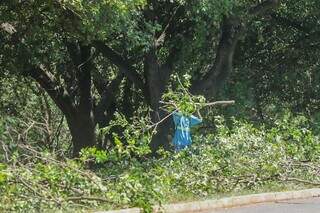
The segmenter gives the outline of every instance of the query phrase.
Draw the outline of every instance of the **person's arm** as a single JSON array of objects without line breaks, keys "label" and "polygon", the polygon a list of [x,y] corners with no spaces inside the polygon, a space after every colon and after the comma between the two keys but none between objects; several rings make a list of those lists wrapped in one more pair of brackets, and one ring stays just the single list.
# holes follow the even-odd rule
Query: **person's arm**
[{"label": "person's arm", "polygon": [[190,122],[191,126],[194,126],[200,124],[202,121],[203,120],[195,116],[191,115],[190,118]]}]

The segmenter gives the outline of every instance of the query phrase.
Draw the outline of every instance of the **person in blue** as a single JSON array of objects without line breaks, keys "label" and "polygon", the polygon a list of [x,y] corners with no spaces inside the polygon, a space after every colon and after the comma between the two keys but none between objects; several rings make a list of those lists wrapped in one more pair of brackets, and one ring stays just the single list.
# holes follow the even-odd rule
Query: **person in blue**
[{"label": "person in blue", "polygon": [[186,116],[184,115],[180,112],[174,112],[173,114],[173,118],[175,126],[175,134],[173,140],[173,144],[175,148],[175,151],[179,151],[191,145],[192,142],[190,130],[191,127],[200,124],[203,120],[192,115],[190,116]]}]

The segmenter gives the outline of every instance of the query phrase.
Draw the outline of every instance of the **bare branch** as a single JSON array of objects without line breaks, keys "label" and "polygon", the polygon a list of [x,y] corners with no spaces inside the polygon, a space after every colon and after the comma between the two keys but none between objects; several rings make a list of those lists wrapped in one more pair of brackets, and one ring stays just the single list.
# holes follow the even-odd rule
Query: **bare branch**
[{"label": "bare branch", "polygon": [[86,200],[97,201],[104,202],[113,203],[113,202],[107,199],[100,197],[93,197],[85,196],[82,196],[78,197],[68,197],[64,199],[67,201],[77,201]]},{"label": "bare branch", "polygon": [[172,23],[173,19],[177,13],[178,9],[182,6],[180,4],[174,11],[167,24],[164,29],[158,37],[155,42],[155,46],[158,47],[164,43],[167,32],[169,28]]},{"label": "bare branch", "polygon": [[229,101],[217,101],[209,103],[201,104],[204,106],[210,106],[223,105],[223,106],[227,105],[231,105],[235,104],[235,101],[233,100]]},{"label": "bare branch", "polygon": [[320,186],[320,182],[315,182],[307,180],[296,178],[290,177],[288,177],[283,180],[288,181],[290,181],[302,183],[316,186]]}]

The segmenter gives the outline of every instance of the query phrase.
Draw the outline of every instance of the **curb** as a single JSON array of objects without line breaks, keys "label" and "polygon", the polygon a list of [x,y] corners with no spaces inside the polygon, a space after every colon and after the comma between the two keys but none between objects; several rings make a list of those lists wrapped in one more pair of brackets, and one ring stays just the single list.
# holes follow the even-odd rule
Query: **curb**
[{"label": "curb", "polygon": [[[229,208],[247,205],[261,203],[280,201],[286,200],[307,198],[316,197],[320,196],[320,188],[313,188],[304,190],[283,192],[267,193],[239,196],[224,198],[216,200],[211,200],[199,201],[183,203],[170,204],[162,206],[163,207],[156,206],[153,208],[155,213],[165,212],[166,213],[188,213],[205,211],[214,210],[225,208]],[[102,211],[96,213],[139,213],[143,211],[138,208],[132,208],[130,209],[117,210],[109,211]]]},{"label": "curb", "polygon": [[142,213],[143,211],[139,208],[131,208],[129,209],[114,210],[108,211],[99,211],[93,213]]}]

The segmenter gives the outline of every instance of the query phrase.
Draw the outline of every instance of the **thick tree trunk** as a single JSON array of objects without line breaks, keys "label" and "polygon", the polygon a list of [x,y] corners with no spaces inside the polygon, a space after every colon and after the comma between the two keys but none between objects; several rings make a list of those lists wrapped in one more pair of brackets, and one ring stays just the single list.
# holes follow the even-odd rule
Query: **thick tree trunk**
[{"label": "thick tree trunk", "polygon": [[72,136],[73,150],[73,156],[78,156],[81,149],[87,147],[94,146],[96,142],[95,133],[95,126],[94,111],[92,96],[91,92],[92,82],[92,71],[94,67],[92,61],[91,47],[82,45],[78,43],[73,43],[68,46],[70,55],[75,66],[75,76],[77,80],[77,87],[78,97],[73,97],[76,99],[78,98],[79,102],[75,104],[74,111],[66,116],[69,128]]},{"label": "thick tree trunk", "polygon": [[[159,66],[158,60],[156,56],[156,50],[151,50],[145,59],[145,74],[147,82],[148,100],[151,110],[152,110],[151,115],[151,119],[153,123],[158,123],[164,117],[169,113],[164,111],[159,107],[161,107],[160,102],[162,96],[165,90],[171,70],[167,65],[163,66]],[[169,118],[157,125],[157,133],[153,137],[151,142],[150,147],[153,153],[161,147],[168,149],[170,146],[170,140],[169,142],[170,134],[170,129],[173,125],[171,119]]]},{"label": "thick tree trunk", "polygon": [[67,117],[67,121],[70,132],[72,137],[73,151],[73,156],[75,157],[79,156],[79,153],[83,148],[90,147],[94,146],[96,141],[95,138],[95,126],[92,115],[85,113],[80,112],[75,115]]},{"label": "thick tree trunk", "polygon": [[[94,133],[95,124],[93,118],[91,98],[89,94],[87,93],[88,98],[84,100],[82,97],[82,104],[75,106],[73,103],[72,99],[66,90],[65,90],[60,86],[57,83],[44,68],[37,68],[37,67],[29,70],[28,72],[39,84],[48,94],[63,113],[66,117],[70,132],[72,137],[73,151],[73,156],[78,156],[80,150],[85,147],[93,146],[95,143],[95,131]],[[91,79],[88,76],[81,79],[87,81]],[[87,90],[85,87],[83,90]],[[82,87],[86,86],[84,84]]]}]

